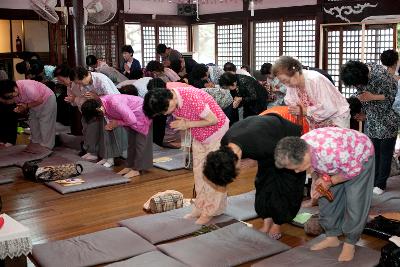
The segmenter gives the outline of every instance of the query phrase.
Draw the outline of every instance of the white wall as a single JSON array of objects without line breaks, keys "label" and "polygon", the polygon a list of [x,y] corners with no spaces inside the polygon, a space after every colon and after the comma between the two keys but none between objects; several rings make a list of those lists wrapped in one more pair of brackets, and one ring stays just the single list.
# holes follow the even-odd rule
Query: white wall
[{"label": "white wall", "polygon": [[260,1],[255,1],[255,9],[263,9],[276,8],[285,7],[300,6],[311,5],[315,5],[317,4],[317,0],[278,0],[274,1],[268,0],[264,0]]},{"label": "white wall", "polygon": [[169,3],[168,0],[124,0],[124,10],[126,13],[145,14],[169,15],[177,15],[177,4],[175,3]]},{"label": "white wall", "polygon": [[243,1],[241,0],[222,0],[224,1],[216,0],[206,0],[204,4],[203,0],[199,0],[199,13],[200,15],[207,14],[212,14],[216,13],[229,12],[242,11],[243,9]]},{"label": "white wall", "polygon": [[31,9],[30,6],[30,1],[28,0],[0,0],[0,8],[13,9]]},{"label": "white wall", "polygon": [[41,21],[26,20],[24,21],[25,41],[25,50],[29,51],[40,52],[49,52],[48,26],[48,23],[45,21]]}]

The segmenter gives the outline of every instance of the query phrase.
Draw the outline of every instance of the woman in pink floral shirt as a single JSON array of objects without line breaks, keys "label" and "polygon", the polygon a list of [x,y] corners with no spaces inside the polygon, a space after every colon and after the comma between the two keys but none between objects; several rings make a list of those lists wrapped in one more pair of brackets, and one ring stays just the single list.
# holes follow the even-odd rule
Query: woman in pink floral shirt
[{"label": "woman in pink floral shirt", "polygon": [[[277,167],[291,169],[297,172],[307,170],[313,176],[312,198],[317,199],[320,209],[320,224],[326,232],[326,239],[313,246],[310,250],[319,250],[340,245],[338,237],[343,234],[345,238],[343,248],[338,261],[351,261],[354,256],[356,243],[360,237],[366,222],[371,203],[375,163],[373,144],[367,136],[355,130],[333,127],[314,129],[301,137],[286,137],[279,142],[275,151],[275,163]],[[330,190],[333,196],[333,202],[322,196],[318,187],[322,187],[324,191]]]},{"label": "woman in pink floral shirt", "polygon": [[153,117],[158,114],[171,114],[177,119],[170,124],[171,128],[179,130],[190,130],[193,140],[192,144],[193,152],[193,168],[196,194],[197,194],[195,206],[191,213],[184,217],[188,218],[198,218],[196,223],[201,224],[207,223],[212,217],[223,213],[226,206],[226,190],[220,190],[216,185],[206,182],[203,175],[203,167],[205,159],[208,153],[219,148],[221,139],[229,127],[229,121],[214,99],[210,95],[203,91],[192,87],[177,87],[169,89],[154,89],[148,92],[144,99],[143,109],[145,114],[149,117]]}]

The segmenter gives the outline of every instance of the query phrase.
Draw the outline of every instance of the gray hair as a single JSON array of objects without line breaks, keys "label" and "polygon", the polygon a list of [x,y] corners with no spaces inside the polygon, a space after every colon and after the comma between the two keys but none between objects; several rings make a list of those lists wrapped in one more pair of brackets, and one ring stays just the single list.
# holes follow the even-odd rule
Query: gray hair
[{"label": "gray hair", "polygon": [[308,145],[306,141],[305,141],[299,137],[289,136],[291,137],[286,137],[280,140],[277,144],[274,154],[275,160],[275,164],[277,168],[285,168],[288,164],[292,164],[297,165],[302,163],[305,155],[308,149]]}]

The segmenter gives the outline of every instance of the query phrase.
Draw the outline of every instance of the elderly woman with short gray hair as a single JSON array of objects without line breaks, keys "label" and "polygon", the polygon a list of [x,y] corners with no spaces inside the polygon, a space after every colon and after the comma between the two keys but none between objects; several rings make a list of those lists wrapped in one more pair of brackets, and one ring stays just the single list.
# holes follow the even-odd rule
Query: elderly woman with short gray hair
[{"label": "elderly woman with short gray hair", "polygon": [[[326,239],[311,247],[311,250],[320,250],[330,247],[335,247],[340,245],[338,237],[343,234],[345,238],[342,251],[337,260],[342,261],[351,261],[354,256],[356,243],[360,237],[366,222],[371,203],[375,164],[373,144],[367,136],[359,132],[353,130],[335,127],[327,127],[313,130],[301,137],[286,137],[280,140],[275,149],[275,163],[278,168],[285,168],[299,172],[306,171],[312,174],[313,180],[311,195],[313,199],[318,199],[320,210],[320,223],[326,233]],[[324,192],[329,192],[331,199],[322,197]]]}]

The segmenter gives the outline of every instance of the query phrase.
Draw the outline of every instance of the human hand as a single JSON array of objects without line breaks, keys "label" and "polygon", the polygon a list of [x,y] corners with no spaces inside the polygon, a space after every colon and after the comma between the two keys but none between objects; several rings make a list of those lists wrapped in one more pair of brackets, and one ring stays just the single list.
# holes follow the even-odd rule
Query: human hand
[{"label": "human hand", "polygon": [[170,127],[174,129],[180,130],[184,130],[188,129],[186,120],[179,118],[170,123]]},{"label": "human hand", "polygon": [[118,125],[117,121],[113,120],[109,121],[105,126],[105,130],[110,131],[118,127]]},{"label": "human hand", "polygon": [[85,98],[88,99],[99,99],[99,97],[96,93],[92,92],[86,92],[84,95]]},{"label": "human hand", "polygon": [[25,113],[28,109],[28,108],[27,104],[19,104],[15,107],[17,108],[14,108],[14,112],[19,113]]},{"label": "human hand", "polygon": [[299,106],[295,105],[296,106],[288,106],[288,110],[290,114],[298,116],[296,115],[300,115],[300,111],[301,111]]},{"label": "human hand", "polygon": [[211,82],[209,82],[204,85],[206,89],[207,88],[215,88],[215,84]]},{"label": "human hand", "polygon": [[238,108],[242,100],[242,97],[235,97],[233,101],[233,108],[236,108],[234,109]]},{"label": "human hand", "polygon": [[75,100],[75,96],[71,95],[66,97],[65,96],[64,101],[65,101],[69,103],[73,103]]},{"label": "human hand", "polygon": [[359,94],[357,98],[362,102],[366,102],[374,100],[374,94],[373,94],[369,92],[364,92],[360,94],[360,96]]},{"label": "human hand", "polygon": [[355,119],[358,121],[365,121],[366,119],[366,114],[362,112],[359,113],[354,116],[354,120]]},{"label": "human hand", "polygon": [[130,68],[126,62],[124,65],[124,71],[128,73],[130,73]]},{"label": "human hand", "polygon": [[333,197],[334,199],[332,192],[329,190],[332,185],[332,183],[324,180],[321,178],[316,179],[318,180],[313,181],[313,183],[311,189],[311,196],[313,199],[317,199],[321,197],[326,197],[329,201],[333,201]]}]

